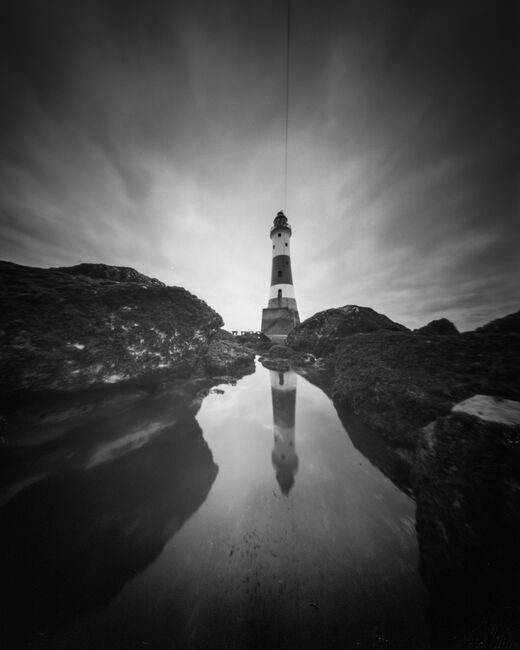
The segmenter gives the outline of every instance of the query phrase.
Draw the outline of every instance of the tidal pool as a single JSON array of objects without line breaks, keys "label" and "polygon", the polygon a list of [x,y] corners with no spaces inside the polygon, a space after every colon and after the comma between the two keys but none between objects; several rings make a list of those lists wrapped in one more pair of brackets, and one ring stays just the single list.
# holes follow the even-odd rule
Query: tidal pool
[{"label": "tidal pool", "polygon": [[[69,434],[81,441],[81,452],[57,464],[55,446],[48,453],[49,462],[34,465],[35,478],[5,503],[0,512],[1,526],[10,531],[1,551],[11,555],[6,589],[11,590],[10,624],[4,633],[9,642],[49,648],[246,648],[419,647],[423,643],[427,594],[419,575],[414,502],[355,448],[327,395],[294,372],[280,373],[259,367],[235,386],[223,385],[206,397],[196,415],[169,409],[166,397],[150,399],[137,415],[130,406],[101,422],[90,421]],[[91,431],[93,444],[83,442]]]}]

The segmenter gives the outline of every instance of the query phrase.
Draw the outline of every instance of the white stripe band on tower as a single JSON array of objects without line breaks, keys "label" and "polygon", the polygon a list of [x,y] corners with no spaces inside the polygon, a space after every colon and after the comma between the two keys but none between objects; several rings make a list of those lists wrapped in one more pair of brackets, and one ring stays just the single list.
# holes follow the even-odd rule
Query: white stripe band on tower
[{"label": "white stripe band on tower", "polygon": [[278,293],[281,289],[281,297],[286,298],[295,298],[294,287],[292,284],[278,284],[270,286],[269,299],[273,299],[278,297],[279,293]]}]

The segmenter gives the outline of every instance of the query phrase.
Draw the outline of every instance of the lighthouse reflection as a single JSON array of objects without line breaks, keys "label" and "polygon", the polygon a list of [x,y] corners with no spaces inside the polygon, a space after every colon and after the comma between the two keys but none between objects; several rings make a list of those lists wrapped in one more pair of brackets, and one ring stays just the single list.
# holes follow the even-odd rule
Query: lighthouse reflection
[{"label": "lighthouse reflection", "polygon": [[274,445],[272,453],[272,461],[276,474],[276,479],[283,494],[288,495],[293,485],[298,467],[298,459],[295,448],[295,412],[297,376],[294,371],[280,372],[271,370],[270,374],[273,414]]}]

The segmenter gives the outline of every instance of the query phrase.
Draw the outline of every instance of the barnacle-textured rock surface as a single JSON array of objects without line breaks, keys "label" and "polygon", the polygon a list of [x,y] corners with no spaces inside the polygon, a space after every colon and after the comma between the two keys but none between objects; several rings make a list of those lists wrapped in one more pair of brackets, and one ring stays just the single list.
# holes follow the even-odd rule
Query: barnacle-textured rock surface
[{"label": "barnacle-textured rock surface", "polygon": [[248,348],[230,339],[220,338],[211,341],[205,354],[203,361],[205,370],[213,375],[218,374],[226,374],[238,371],[239,375],[253,373],[255,369],[254,360],[254,352]]},{"label": "barnacle-textured rock surface", "polygon": [[[180,287],[169,287],[130,268],[91,264],[55,269],[33,268],[0,261],[0,299],[3,307],[0,313],[0,389],[4,391],[23,390],[77,390],[97,385],[164,376],[188,377],[201,366],[210,342],[223,324],[222,318],[202,300]],[[219,364],[219,372],[229,371],[238,353],[233,350],[233,359]]]},{"label": "barnacle-textured rock surface", "polygon": [[[434,625],[443,625],[450,616],[457,625],[461,625],[461,612],[468,612],[479,621],[469,621],[468,627],[483,626],[487,635],[495,628],[517,638],[520,631],[517,608],[520,565],[518,551],[520,537],[520,402],[499,399],[486,395],[476,395],[454,407],[450,413],[425,426],[419,440],[413,483],[417,506],[417,529],[420,552],[420,567],[422,576],[429,590]],[[489,644],[481,643],[481,647],[500,647],[490,639]]]},{"label": "barnacle-textured rock surface", "polygon": [[[325,371],[312,374],[311,380],[322,386],[334,400],[337,407],[346,408],[393,444],[413,448],[420,428],[437,417],[447,415],[454,404],[475,394],[483,394],[512,399],[520,399],[520,334],[515,330],[519,312],[493,322],[474,332],[459,334],[454,325],[445,319],[435,320],[414,333],[369,308],[348,306],[317,313],[299,325],[287,339],[287,343],[294,350],[318,356]],[[292,366],[298,366],[297,359],[292,354]]]},{"label": "barnacle-textured rock surface", "polygon": [[407,328],[370,308],[353,305],[347,305],[342,307],[325,310],[317,313],[297,326],[287,339],[287,344],[296,350],[308,352],[321,357],[332,354],[339,343],[346,337],[361,333],[366,333],[383,330],[406,332]]},{"label": "barnacle-textured rock surface", "polygon": [[382,432],[387,439],[396,443],[414,446],[418,429],[437,417],[446,415],[456,403],[475,394],[483,394],[512,399],[520,399],[520,336],[515,334],[497,334],[469,333],[451,336],[426,336],[409,333],[378,332],[368,335],[357,335],[345,339],[337,349],[335,357],[335,378],[332,392],[337,402],[345,403],[370,426]]}]

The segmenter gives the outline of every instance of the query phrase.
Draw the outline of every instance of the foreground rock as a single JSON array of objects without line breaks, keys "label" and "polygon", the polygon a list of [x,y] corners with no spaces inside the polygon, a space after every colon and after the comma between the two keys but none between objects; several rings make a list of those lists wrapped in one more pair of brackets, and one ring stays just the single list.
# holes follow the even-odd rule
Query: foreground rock
[{"label": "foreground rock", "polygon": [[188,377],[202,367],[227,373],[253,359],[253,354],[230,347],[219,351],[209,347],[223,323],[221,317],[204,302],[183,288],[166,286],[157,280],[145,277],[133,269],[96,264],[82,264],[71,268],[41,269],[0,262],[0,296],[3,307],[0,317],[0,390],[4,392],[52,390],[78,390],[100,385],[165,377]]},{"label": "foreground rock", "polygon": [[417,460],[414,472],[414,488],[417,504],[417,528],[421,559],[421,573],[429,591],[436,623],[443,624],[450,616],[454,624],[460,625],[463,612],[483,618],[479,624],[489,633],[498,626],[510,634],[513,626],[520,632],[517,613],[510,603],[517,603],[520,580],[520,560],[518,554],[520,543],[520,402],[499,399],[484,395],[477,395],[455,406],[450,413],[425,427],[419,440]]},{"label": "foreground rock", "polygon": [[426,336],[409,333],[381,332],[368,335],[357,335],[346,338],[336,350],[334,367],[335,377],[332,392],[335,400],[346,404],[371,427],[381,432],[389,441],[402,445],[415,446],[418,429],[437,417],[446,415],[456,403],[477,393],[518,400],[520,396],[520,336],[513,334],[493,334],[469,333],[452,336]]},{"label": "foreground rock", "polygon": [[287,338],[287,344],[295,350],[311,353],[316,356],[322,357],[332,354],[344,338],[361,333],[368,333],[380,330],[403,332],[410,331],[405,327],[395,322],[383,315],[370,308],[353,305],[347,305],[343,307],[319,312],[299,325]]}]

